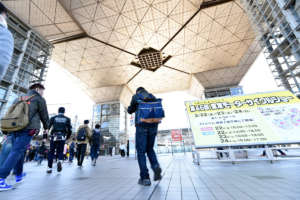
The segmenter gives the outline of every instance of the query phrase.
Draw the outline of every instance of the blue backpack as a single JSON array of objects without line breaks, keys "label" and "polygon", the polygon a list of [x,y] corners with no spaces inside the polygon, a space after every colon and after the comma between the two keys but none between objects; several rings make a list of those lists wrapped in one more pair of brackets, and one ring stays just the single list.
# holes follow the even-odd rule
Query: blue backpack
[{"label": "blue backpack", "polygon": [[165,117],[164,112],[162,105],[162,99],[156,99],[153,95],[146,92],[143,96],[143,93],[139,93],[137,94],[140,99],[138,101],[139,106],[138,107],[137,114],[138,124],[146,125],[153,124],[157,124],[161,122],[162,118],[164,118]]}]

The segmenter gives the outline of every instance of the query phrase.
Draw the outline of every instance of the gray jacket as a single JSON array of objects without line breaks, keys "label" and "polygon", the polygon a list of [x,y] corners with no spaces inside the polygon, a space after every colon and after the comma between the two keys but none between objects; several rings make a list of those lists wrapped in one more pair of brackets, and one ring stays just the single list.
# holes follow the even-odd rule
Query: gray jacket
[{"label": "gray jacket", "polygon": [[[49,129],[49,117],[46,102],[44,98],[37,92],[34,90],[29,90],[27,94],[26,95],[22,95],[22,99],[25,98],[26,98],[32,95],[37,95],[35,96],[29,100],[29,119],[31,119],[31,120],[28,126],[23,129],[35,129],[39,130],[41,128],[40,124],[40,120],[42,122],[44,130]],[[15,103],[19,100],[17,99],[13,102]]]},{"label": "gray jacket", "polygon": [[14,40],[10,31],[0,24],[0,81],[1,81],[6,72],[6,71],[8,67],[11,62],[11,59],[13,54],[14,44]]}]

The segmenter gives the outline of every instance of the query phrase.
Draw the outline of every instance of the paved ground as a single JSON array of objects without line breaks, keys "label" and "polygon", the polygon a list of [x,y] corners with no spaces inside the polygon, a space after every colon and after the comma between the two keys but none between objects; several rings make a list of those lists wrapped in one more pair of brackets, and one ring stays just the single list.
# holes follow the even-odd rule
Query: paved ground
[{"label": "paved ground", "polygon": [[[175,200],[180,199],[195,200],[199,199],[208,200],[213,200],[217,199],[222,200],[232,199],[243,200],[253,199],[266,200],[300,200],[300,160],[284,160],[276,161],[272,164],[267,161],[261,161],[239,162],[233,165],[229,162],[225,162],[214,160],[210,160],[202,161],[200,166],[193,163],[191,154],[184,155],[180,154],[169,155],[159,155],[159,160],[163,170],[163,179],[159,182],[152,182],[152,186],[142,186],[137,184],[139,176],[137,161],[133,158],[107,157],[102,157],[99,159],[96,167],[91,166],[90,160],[85,160],[82,169],[75,164],[63,163],[63,170],[60,174],[55,171],[51,174],[46,174],[46,161],[40,167],[33,163],[25,163],[25,170],[27,174],[26,179],[21,183],[14,185],[14,189],[10,191],[0,192],[0,200],[22,200],[26,199],[39,200],[77,200],[93,199],[118,200],[145,200],[149,199],[154,200]],[[12,184],[14,181],[14,176],[10,176],[7,181]]]}]

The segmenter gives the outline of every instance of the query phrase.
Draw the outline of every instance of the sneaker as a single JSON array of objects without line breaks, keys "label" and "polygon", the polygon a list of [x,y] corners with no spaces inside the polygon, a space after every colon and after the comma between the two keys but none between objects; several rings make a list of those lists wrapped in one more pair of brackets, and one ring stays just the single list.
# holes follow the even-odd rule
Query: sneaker
[{"label": "sneaker", "polygon": [[93,166],[96,166],[96,159],[94,159],[93,164]]},{"label": "sneaker", "polygon": [[5,179],[1,178],[0,179],[0,191],[4,191],[12,189],[12,185],[9,185],[5,183]]},{"label": "sneaker", "polygon": [[153,171],[154,171],[154,181],[157,181],[162,179],[161,172],[162,171],[160,167],[156,167]]},{"label": "sneaker", "polygon": [[80,162],[79,161],[77,165],[79,166],[82,166],[82,163]]},{"label": "sneaker", "polygon": [[140,178],[138,182],[138,184],[146,186],[150,186],[151,184],[150,178]]},{"label": "sneaker", "polygon": [[262,154],[261,153],[260,157],[266,156]]},{"label": "sneaker", "polygon": [[25,178],[26,174],[24,171],[21,175],[15,175],[16,184],[17,183],[23,182],[21,181]]},{"label": "sneaker", "polygon": [[52,174],[52,168],[50,168],[48,167],[46,172],[50,174],[51,172]]},{"label": "sneaker", "polygon": [[280,155],[285,156],[287,155],[284,153]]},{"label": "sneaker", "polygon": [[57,172],[61,172],[62,170],[62,161],[58,161],[57,166]]}]

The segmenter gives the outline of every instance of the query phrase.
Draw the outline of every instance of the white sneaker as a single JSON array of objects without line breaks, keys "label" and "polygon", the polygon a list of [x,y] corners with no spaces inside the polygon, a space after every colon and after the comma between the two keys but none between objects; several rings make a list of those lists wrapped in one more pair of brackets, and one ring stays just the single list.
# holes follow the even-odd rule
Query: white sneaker
[{"label": "white sneaker", "polygon": [[52,168],[50,168],[48,167],[46,172],[48,173],[52,173]]}]

